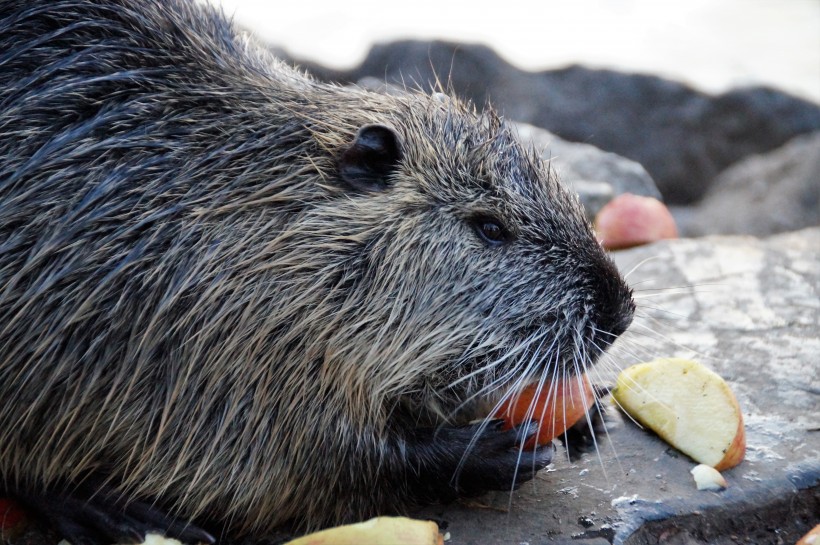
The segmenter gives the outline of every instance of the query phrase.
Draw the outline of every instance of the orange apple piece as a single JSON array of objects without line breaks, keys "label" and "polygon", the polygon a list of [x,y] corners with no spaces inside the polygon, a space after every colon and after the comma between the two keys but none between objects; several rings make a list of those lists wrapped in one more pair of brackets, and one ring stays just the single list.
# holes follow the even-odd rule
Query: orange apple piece
[{"label": "orange apple piece", "polygon": [[597,214],[594,223],[596,232],[605,248],[609,250],[626,248],[656,241],[662,239],[677,238],[678,233],[675,221],[669,210],[664,203],[655,198],[625,193],[615,198],[604,206]]},{"label": "orange apple piece", "polygon": [[612,396],[619,406],[630,416],[653,431],[670,444],[700,463],[708,465],[719,471],[734,467],[744,459],[746,444],[742,412],[735,396],[727,384],[721,377],[698,362],[675,358],[662,358],[628,367],[619,374]]},{"label": "orange apple piece", "polygon": [[539,388],[538,382],[531,384],[512,396],[500,407],[495,412],[493,417],[505,420],[505,429],[509,429],[530,420],[535,420],[539,422],[538,432],[523,445],[525,449],[530,450],[546,444],[584,417],[595,401],[594,391],[586,375],[581,375],[554,382],[546,382]]}]

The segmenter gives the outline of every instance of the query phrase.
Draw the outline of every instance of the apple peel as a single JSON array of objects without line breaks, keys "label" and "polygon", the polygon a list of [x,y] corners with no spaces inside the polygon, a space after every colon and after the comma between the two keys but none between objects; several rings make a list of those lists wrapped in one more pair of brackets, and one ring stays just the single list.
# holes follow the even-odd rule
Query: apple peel
[{"label": "apple peel", "polygon": [[562,434],[585,416],[596,400],[594,390],[586,374],[557,381],[531,384],[512,396],[494,412],[493,417],[505,420],[504,429],[508,429],[533,419],[540,423],[536,434],[525,442],[523,448],[527,451],[546,444]]},{"label": "apple peel", "polygon": [[623,249],[664,239],[677,238],[678,233],[675,221],[669,210],[664,203],[655,198],[626,193],[616,197],[602,208],[596,216],[594,223],[596,232],[601,239],[604,247],[609,250]]},{"label": "apple peel", "polygon": [[11,542],[11,538],[14,538],[22,532],[26,525],[27,520],[25,512],[14,502],[8,498],[0,497],[0,542],[5,538]]}]

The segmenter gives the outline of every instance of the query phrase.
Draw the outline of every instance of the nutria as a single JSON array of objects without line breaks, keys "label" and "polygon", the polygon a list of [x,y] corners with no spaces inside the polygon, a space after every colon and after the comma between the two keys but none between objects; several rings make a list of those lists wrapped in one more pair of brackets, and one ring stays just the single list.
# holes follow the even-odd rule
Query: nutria
[{"label": "nutria", "polygon": [[495,420],[466,423],[471,405],[496,399],[527,381],[584,370],[629,325],[633,311],[631,293],[591,232],[576,198],[560,185],[536,153],[526,150],[499,116],[443,96],[409,92],[388,95],[316,83],[240,36],[218,11],[182,0],[1,0],[0,5],[0,397],[0,479],[5,492],[51,520],[74,545],[138,538],[150,527],[189,539],[211,540],[187,521],[240,535],[286,525],[302,530],[402,510],[411,505],[517,486],[551,461],[552,446],[523,453],[514,445],[537,428],[535,420],[505,432]]}]

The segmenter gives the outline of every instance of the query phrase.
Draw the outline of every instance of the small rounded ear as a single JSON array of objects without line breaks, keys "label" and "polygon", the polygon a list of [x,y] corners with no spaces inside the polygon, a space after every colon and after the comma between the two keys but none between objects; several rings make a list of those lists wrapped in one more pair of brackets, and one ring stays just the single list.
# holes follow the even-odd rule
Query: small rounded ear
[{"label": "small rounded ear", "polygon": [[374,124],[361,126],[353,143],[341,156],[338,164],[340,176],[348,185],[357,190],[370,192],[386,190],[388,186],[387,177],[398,168],[398,164],[402,157],[397,134],[390,128],[383,125]]}]

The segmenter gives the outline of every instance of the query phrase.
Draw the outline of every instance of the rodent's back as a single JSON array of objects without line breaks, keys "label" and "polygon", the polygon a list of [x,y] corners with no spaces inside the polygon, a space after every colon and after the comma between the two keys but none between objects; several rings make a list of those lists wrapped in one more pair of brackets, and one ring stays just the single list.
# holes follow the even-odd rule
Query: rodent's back
[{"label": "rodent's back", "polygon": [[[291,520],[309,527],[401,508],[404,462],[395,443],[406,439],[407,414],[423,413],[433,419],[524,377],[586,365],[627,326],[632,310],[628,290],[596,242],[576,202],[494,114],[479,114],[458,101],[414,94],[387,96],[317,84],[254,48],[213,11],[181,1],[37,1],[0,3],[0,182],[0,391],[7,409],[0,413],[0,477],[7,482],[44,484],[73,481],[95,470],[135,497],[160,498],[184,516],[212,515],[244,528],[266,528]],[[378,179],[360,183],[356,150],[367,149],[366,137],[386,140],[388,152]]]},{"label": "rodent's back", "polygon": [[[3,137],[0,143],[0,270],[3,361],[0,372],[4,403],[0,472],[6,481],[49,481],[78,478],[101,464],[137,493],[172,491],[185,515],[230,498],[237,511],[250,510],[248,496],[267,486],[259,479],[277,465],[309,475],[308,460],[289,460],[283,446],[263,440],[274,435],[285,441],[313,441],[307,437],[281,437],[279,415],[298,401],[309,407],[316,395],[309,387],[285,395],[281,376],[304,377],[311,371],[280,355],[286,345],[302,346],[301,340],[280,342],[305,316],[284,324],[317,304],[301,287],[283,287],[265,294],[277,282],[285,283],[284,267],[310,267],[299,254],[287,256],[292,240],[287,226],[315,200],[325,198],[310,160],[318,151],[307,124],[293,113],[314,84],[285,67],[251,55],[219,15],[184,2],[41,2],[28,2],[26,9],[3,2],[0,95]],[[307,421],[300,434],[321,423]],[[313,290],[325,289],[318,278]]]}]

